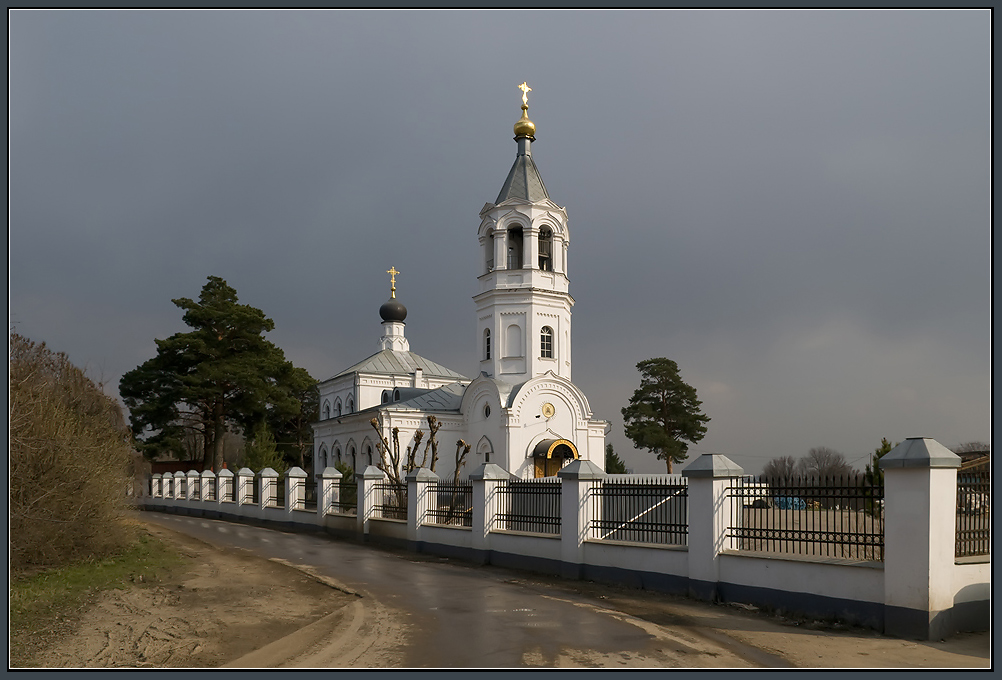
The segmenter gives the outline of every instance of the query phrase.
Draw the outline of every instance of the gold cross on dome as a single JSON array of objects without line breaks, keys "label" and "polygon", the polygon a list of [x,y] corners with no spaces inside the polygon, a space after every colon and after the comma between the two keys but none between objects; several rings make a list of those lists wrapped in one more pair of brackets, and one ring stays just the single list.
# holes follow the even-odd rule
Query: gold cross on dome
[{"label": "gold cross on dome", "polygon": [[518,87],[523,93],[522,98],[523,104],[527,106],[527,92],[532,90],[532,88],[528,87],[525,81]]},{"label": "gold cross on dome", "polygon": [[386,272],[391,274],[391,298],[395,298],[395,276],[401,272],[395,270],[395,267],[391,266],[391,269]]}]

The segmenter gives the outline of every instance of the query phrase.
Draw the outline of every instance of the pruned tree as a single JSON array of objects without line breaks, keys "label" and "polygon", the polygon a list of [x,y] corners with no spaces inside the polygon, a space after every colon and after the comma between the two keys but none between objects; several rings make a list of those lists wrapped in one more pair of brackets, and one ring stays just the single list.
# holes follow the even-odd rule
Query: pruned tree
[{"label": "pruned tree", "polygon": [[852,472],[852,468],[847,461],[842,453],[827,447],[815,447],[809,450],[808,454],[797,462],[796,471],[801,476],[819,479],[831,478],[848,474]]},{"label": "pruned tree", "polygon": [[682,380],[676,362],[665,358],[652,358],[638,363],[637,368],[641,374],[641,384],[631,398],[628,406],[622,409],[626,436],[633,441],[635,447],[649,450],[666,463],[668,474],[672,473],[672,463],[680,463],[687,458],[688,445],[700,441],[706,433],[706,424],[711,419],[700,411],[701,403],[694,388]]},{"label": "pruned tree", "polygon": [[430,433],[424,449],[421,467],[425,467],[428,460],[429,449],[432,455],[431,459],[430,470],[434,472],[435,470],[438,458],[438,452],[437,433],[441,427],[440,421],[433,415],[429,415],[427,418]]},{"label": "pruned tree", "polygon": [[763,476],[769,479],[787,482],[795,476],[797,467],[797,461],[791,456],[783,456],[770,459],[763,468]]}]

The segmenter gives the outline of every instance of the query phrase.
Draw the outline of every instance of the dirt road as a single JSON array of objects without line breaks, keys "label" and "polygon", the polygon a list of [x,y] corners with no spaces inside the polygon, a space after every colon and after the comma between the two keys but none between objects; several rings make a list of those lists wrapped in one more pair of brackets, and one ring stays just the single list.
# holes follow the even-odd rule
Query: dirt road
[{"label": "dirt road", "polygon": [[[161,583],[108,592],[81,620],[76,631],[46,653],[41,662],[49,667],[275,667],[354,668],[442,666],[442,656],[420,651],[443,645],[431,612],[416,611],[413,603],[376,589],[337,579],[290,556],[291,562],[263,558],[253,550],[216,547],[182,532],[195,530],[177,517],[168,529],[163,515],[143,515],[151,533],[175,543],[194,559],[193,565]],[[490,607],[510,610],[509,616],[525,616],[524,624],[500,633],[496,644],[488,640],[485,648],[504,648],[505,655],[463,657],[463,648],[481,650],[483,632],[471,628],[465,640],[450,636],[456,666],[507,667],[586,667],[733,668],[778,667],[851,668],[855,667],[956,668],[989,667],[990,635],[968,635],[943,643],[920,643],[887,638],[869,631],[833,629],[803,621],[788,621],[740,608],[708,605],[654,593],[445,563],[440,559],[384,552],[368,546],[328,546],[368,552],[367,559],[388,560],[388,568],[406,581],[408,569],[439,571],[453,583],[482,580]],[[594,621],[595,636],[579,644],[547,644],[553,611],[564,608],[582,621]],[[197,525],[228,534],[246,529],[274,547],[282,541],[327,541],[318,537],[304,537],[201,520]],[[512,599],[513,595],[538,604],[531,613]]]}]

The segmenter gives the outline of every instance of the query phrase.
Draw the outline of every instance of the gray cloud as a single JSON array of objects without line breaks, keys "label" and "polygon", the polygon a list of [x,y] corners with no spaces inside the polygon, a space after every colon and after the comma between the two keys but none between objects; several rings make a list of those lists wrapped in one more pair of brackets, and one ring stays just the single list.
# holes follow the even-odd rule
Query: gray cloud
[{"label": "gray cloud", "polygon": [[712,422],[696,452],[723,451],[753,472],[774,455],[797,455],[824,444],[858,459],[886,437],[932,436],[947,444],[990,437],[990,14],[986,12],[14,12],[10,24],[10,307],[16,328],[100,372],[114,389],[119,376],[153,354],[153,339],[183,329],[171,297],[195,297],[208,274],[221,276],[277,322],[273,340],[316,377],[326,377],[372,352],[379,332],[376,310],[388,294],[384,270],[396,265],[412,349],[463,372],[475,371],[472,302],[479,258],[475,234],[481,205],[495,198],[515,153],[510,128],[519,115],[517,83],[528,79],[537,139],[533,152],[551,196],[570,213],[575,374],[598,416],[613,422],[611,440],[636,469],[660,470],[648,455],[628,450],[618,413],[636,385],[635,362],[651,356],[670,356],[697,388]]}]

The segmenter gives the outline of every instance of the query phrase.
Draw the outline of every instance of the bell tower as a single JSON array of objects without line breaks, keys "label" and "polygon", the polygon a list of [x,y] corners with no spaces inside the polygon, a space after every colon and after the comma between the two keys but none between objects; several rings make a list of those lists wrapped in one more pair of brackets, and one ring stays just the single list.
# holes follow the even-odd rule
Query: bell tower
[{"label": "bell tower", "polygon": [[477,312],[477,339],[480,370],[493,378],[516,384],[549,371],[571,380],[571,308],[574,302],[568,291],[567,254],[569,239],[566,210],[551,201],[531,154],[531,147],[535,139],[535,125],[528,117],[527,93],[532,89],[524,83],[518,87],[522,90],[522,115],[513,127],[518,153],[495,203],[486,203],[480,212],[481,222],[478,234],[480,244],[479,293],[474,296]]}]

